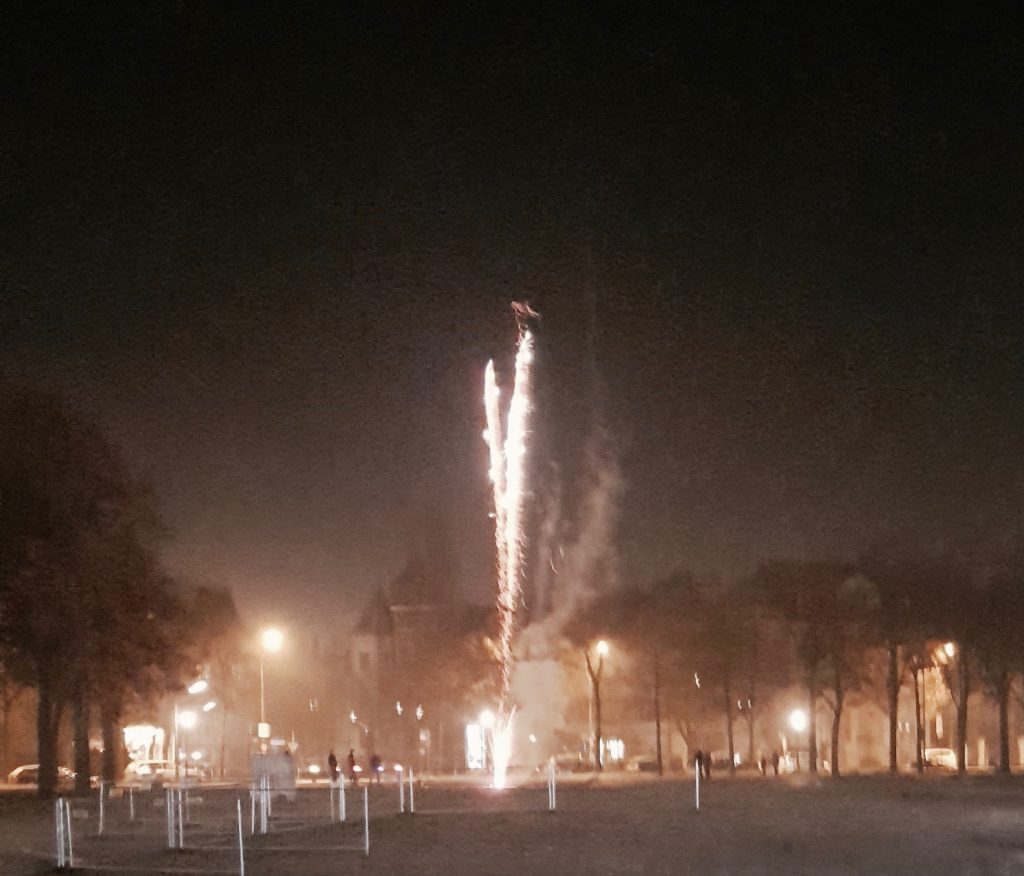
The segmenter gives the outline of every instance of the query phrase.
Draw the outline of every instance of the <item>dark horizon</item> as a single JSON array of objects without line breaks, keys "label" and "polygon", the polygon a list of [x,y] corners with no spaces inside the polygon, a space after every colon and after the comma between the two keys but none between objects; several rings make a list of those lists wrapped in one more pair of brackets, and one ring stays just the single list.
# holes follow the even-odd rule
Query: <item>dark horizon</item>
[{"label": "dark horizon", "polygon": [[349,617],[419,549],[425,519],[448,530],[463,592],[482,603],[493,593],[493,549],[480,396],[486,359],[509,371],[516,337],[509,302],[527,298],[540,313],[531,513],[537,531],[558,482],[564,492],[558,544],[570,546],[593,475],[586,451],[600,435],[605,484],[618,484],[613,551],[620,581],[641,585],[681,567],[735,574],[766,557],[848,555],[881,540],[989,542],[1017,538],[1024,487],[1024,335],[1021,317],[1021,53],[1012,13],[937,12],[927,20],[771,5],[752,15],[731,7],[662,17],[612,4],[486,15],[413,4],[303,12],[229,3],[214,10],[161,3],[72,10],[22,3],[5,35],[2,266],[0,376],[55,389],[96,418],[154,483],[175,536],[167,561],[180,574],[231,585],[246,616],[290,619],[324,628],[337,613]]}]

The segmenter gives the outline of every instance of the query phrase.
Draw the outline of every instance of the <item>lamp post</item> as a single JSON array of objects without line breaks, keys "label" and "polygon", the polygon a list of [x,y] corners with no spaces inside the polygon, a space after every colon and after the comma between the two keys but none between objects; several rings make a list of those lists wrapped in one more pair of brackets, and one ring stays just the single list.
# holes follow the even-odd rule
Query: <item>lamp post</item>
[{"label": "lamp post", "polygon": [[493,751],[489,751],[493,746],[493,735],[496,719],[494,713],[489,709],[485,709],[481,711],[478,720],[480,725],[484,732],[484,761],[483,765],[485,775],[489,770],[489,760],[493,765]]},{"label": "lamp post", "polygon": [[[181,727],[181,746],[185,751],[185,760],[184,777],[187,782],[188,776],[188,762],[189,758],[186,731],[195,727],[198,719],[196,712],[192,710],[186,710],[178,712],[176,708],[176,727]],[[177,748],[178,744],[178,740],[176,739],[175,745],[176,775],[176,779],[178,776],[178,765],[179,761]]]},{"label": "lamp post", "polygon": [[[262,739],[269,736],[269,728],[266,721],[264,655],[268,653],[275,653],[280,651],[283,645],[284,638],[283,634],[279,629],[271,627],[263,630],[260,637],[260,655],[259,670],[260,692],[260,721],[257,735]],[[265,742],[260,744],[265,747]]]},{"label": "lamp post", "polygon": [[591,705],[590,714],[592,725],[590,729],[590,739],[593,765],[597,771],[603,771],[603,745],[601,711],[600,684],[604,661],[610,649],[608,643],[602,639],[597,642],[595,648],[598,656],[596,666],[592,663],[590,647],[584,651],[586,671],[590,682]]},{"label": "lamp post", "polygon": [[[189,713],[185,712],[179,713],[178,702],[176,698],[173,705],[173,717],[171,731],[171,750],[175,768],[175,778],[178,779],[180,771],[178,752],[179,746],[178,730],[179,726],[185,726],[182,722],[181,716]],[[206,691],[209,686],[208,681],[204,678],[198,678],[187,686],[186,693],[192,697]],[[210,711],[217,704],[213,701],[209,701],[214,704],[208,708],[204,707],[203,711]],[[193,718],[190,726],[194,726],[196,713],[192,712]],[[187,751],[186,753],[186,778],[187,776]]]},{"label": "lamp post", "polygon": [[[808,724],[808,713],[801,709],[794,709],[789,716],[789,722],[790,726],[795,733],[800,734],[807,730]],[[797,746],[796,751],[796,768],[799,772],[800,767],[799,758],[799,749]]]}]

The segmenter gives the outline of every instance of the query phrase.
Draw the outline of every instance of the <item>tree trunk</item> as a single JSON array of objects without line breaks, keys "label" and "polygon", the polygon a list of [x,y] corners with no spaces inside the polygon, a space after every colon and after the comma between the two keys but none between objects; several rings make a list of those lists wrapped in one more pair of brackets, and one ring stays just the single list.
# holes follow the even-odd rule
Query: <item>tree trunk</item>
[{"label": "tree trunk", "polygon": [[840,728],[845,696],[838,673],[835,682],[835,689],[836,701],[833,716],[831,739],[831,773],[833,777],[840,777],[840,769],[839,755],[840,747]]},{"label": "tree trunk", "polygon": [[957,764],[958,774],[962,776],[966,774],[967,756],[967,740],[968,700],[970,689],[968,674],[969,670],[968,657],[965,646],[961,643],[959,649],[958,657],[959,665],[958,681],[959,699],[957,706]]},{"label": "tree trunk", "polygon": [[9,762],[10,724],[9,718],[11,705],[8,695],[8,688],[6,679],[3,684],[2,711],[2,723],[0,723],[0,775],[4,774],[12,767]]},{"label": "tree trunk", "polygon": [[731,678],[727,672],[724,680],[723,693],[727,727],[727,734],[729,767],[730,773],[735,773],[735,757],[734,734],[732,703]]},{"label": "tree trunk", "polygon": [[219,778],[224,779],[226,770],[225,760],[226,754],[226,735],[227,713],[227,706],[225,702],[220,709],[220,744],[219,767]]},{"label": "tree trunk", "polygon": [[813,679],[808,682],[808,769],[812,775],[816,775],[817,771],[817,745],[816,722],[816,709],[817,693]]},{"label": "tree trunk", "polygon": [[658,775],[660,776],[664,775],[661,725],[660,692],[660,663],[657,651],[654,656],[654,710],[656,737],[656,760]]},{"label": "tree trunk", "polygon": [[915,761],[916,769],[919,774],[924,772],[924,721],[922,695],[920,680],[920,669],[915,667],[913,674],[915,705],[915,721],[916,725],[915,748]]},{"label": "tree trunk", "polygon": [[88,794],[90,790],[89,710],[83,683],[79,683],[75,691],[72,703],[74,765],[75,775],[75,793],[83,795]]},{"label": "tree trunk", "polygon": [[747,709],[746,716],[748,727],[748,763],[756,767],[758,765],[755,741],[755,717],[753,705],[754,700],[751,697],[750,702],[751,706]]},{"label": "tree trunk", "polygon": [[1008,711],[1011,681],[1009,672],[1003,668],[999,674],[997,692],[999,703],[999,758],[998,773],[1010,775],[1010,749]]},{"label": "tree trunk", "polygon": [[899,677],[899,657],[898,652],[899,646],[893,642],[888,642],[888,651],[887,687],[889,719],[889,772],[895,775],[898,771],[897,751],[898,725]]},{"label": "tree trunk", "polygon": [[102,765],[102,778],[104,782],[115,784],[118,780],[118,753],[120,749],[120,741],[118,731],[118,722],[117,711],[108,704],[104,704],[101,708],[101,729],[103,742]]},{"label": "tree trunk", "polygon": [[60,710],[57,704],[52,682],[45,674],[40,673],[38,688],[37,721],[37,750],[39,767],[38,784],[38,796],[43,799],[51,799],[57,791],[57,751],[59,719]]}]

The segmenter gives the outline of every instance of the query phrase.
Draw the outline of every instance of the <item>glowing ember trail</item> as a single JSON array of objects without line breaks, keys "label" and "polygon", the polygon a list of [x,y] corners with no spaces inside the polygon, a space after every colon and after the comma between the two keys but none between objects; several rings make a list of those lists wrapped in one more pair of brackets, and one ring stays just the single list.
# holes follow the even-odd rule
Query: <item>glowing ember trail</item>
[{"label": "glowing ember trail", "polygon": [[490,453],[490,477],[493,485],[498,581],[498,607],[500,627],[498,648],[501,673],[501,695],[492,735],[492,754],[494,766],[494,787],[504,788],[511,749],[511,729],[515,709],[511,702],[512,641],[516,610],[521,594],[522,532],[527,424],[530,407],[530,374],[534,351],[534,336],[524,325],[525,318],[535,315],[526,305],[513,305],[520,325],[513,393],[508,413],[507,434],[503,433],[500,413],[499,390],[492,361],[488,363],[485,374],[485,407],[487,430],[484,434]]}]

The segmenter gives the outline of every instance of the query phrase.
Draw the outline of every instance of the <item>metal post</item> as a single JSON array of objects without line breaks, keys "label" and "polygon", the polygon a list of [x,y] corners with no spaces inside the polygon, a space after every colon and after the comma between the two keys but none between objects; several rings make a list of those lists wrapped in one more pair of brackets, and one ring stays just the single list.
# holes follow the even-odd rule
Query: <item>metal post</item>
[{"label": "metal post", "polygon": [[177,811],[178,833],[178,849],[184,849],[184,830],[183,807],[183,793],[180,787],[177,791]]},{"label": "metal post", "polygon": [[345,782],[344,775],[339,778],[339,819],[342,823],[347,821]]},{"label": "metal post", "polygon": [[415,813],[414,796],[414,771],[410,766],[409,773],[409,808],[410,814]]},{"label": "metal post", "polygon": [[264,680],[264,661],[262,651],[261,651],[259,667],[260,693],[260,723],[265,725],[265,703]]},{"label": "metal post", "polygon": [[244,844],[241,800],[239,797],[236,803],[237,811],[237,835],[239,847],[239,872],[240,876],[245,876]]},{"label": "metal post", "polygon": [[63,798],[58,798],[55,802],[55,833],[56,867],[62,868],[66,865],[63,811]]},{"label": "metal post", "polygon": [[332,823],[335,819],[335,813],[336,809],[335,802],[335,792],[336,786],[333,781],[329,786],[329,792],[330,812],[329,819]]},{"label": "metal post", "polygon": [[368,787],[364,787],[364,804],[363,808],[364,820],[364,855],[368,857],[370,846],[370,832],[368,806]]},{"label": "metal post", "polygon": [[548,764],[548,810],[553,812],[556,808],[556,787],[555,764],[553,757]]},{"label": "metal post", "polygon": [[174,809],[172,803],[173,789],[166,789],[165,794],[165,804],[167,824],[168,848],[172,849],[175,848],[176,829],[174,823]]},{"label": "metal post", "polygon": [[250,834],[255,836],[256,826],[256,800],[255,787],[250,789]]},{"label": "metal post", "polygon": [[100,837],[103,835],[105,823],[105,807],[104,800],[106,787],[105,782],[101,781],[99,785],[98,816],[98,824],[97,833]]},{"label": "metal post", "polygon": [[268,819],[269,779],[266,775],[261,778],[260,795],[260,833],[265,835],[268,831]]},{"label": "metal post", "polygon": [[128,788],[129,796],[129,811],[130,821],[134,823],[135,817],[134,794],[134,788]]},{"label": "metal post", "polygon": [[400,773],[398,777],[399,779],[399,793],[400,813],[405,813],[405,788],[403,775]]},{"label": "metal post", "polygon": [[695,759],[694,763],[695,765],[695,809],[699,814],[700,808],[700,790],[701,768],[701,764],[700,760]]},{"label": "metal post", "polygon": [[61,798],[60,802],[63,804],[63,815],[61,832],[66,850],[66,856],[65,860],[66,866],[70,869],[74,867],[73,844],[70,802],[65,798]]}]

